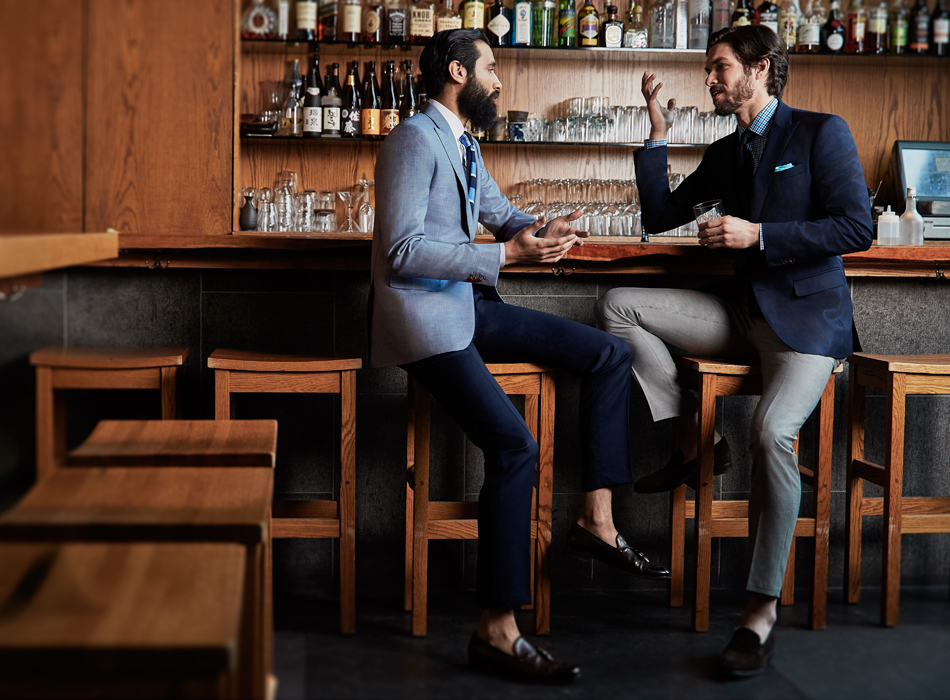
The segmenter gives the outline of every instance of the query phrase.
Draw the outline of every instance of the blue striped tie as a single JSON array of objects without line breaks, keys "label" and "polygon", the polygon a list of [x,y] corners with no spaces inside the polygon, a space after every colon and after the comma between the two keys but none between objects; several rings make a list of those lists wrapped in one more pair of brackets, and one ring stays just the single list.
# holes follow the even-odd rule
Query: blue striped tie
[{"label": "blue striped tie", "polygon": [[475,208],[475,197],[477,177],[477,162],[474,141],[466,131],[459,138],[460,142],[466,150],[466,155],[465,164],[469,172],[468,193],[468,200],[473,212]]}]

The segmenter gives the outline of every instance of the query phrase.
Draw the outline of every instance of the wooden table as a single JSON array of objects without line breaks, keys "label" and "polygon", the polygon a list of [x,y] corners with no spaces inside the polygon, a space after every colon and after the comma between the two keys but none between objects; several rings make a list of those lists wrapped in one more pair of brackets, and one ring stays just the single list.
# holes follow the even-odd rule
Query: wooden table
[{"label": "wooden table", "polygon": [[67,455],[67,466],[145,466],[275,467],[277,424],[276,420],[243,420],[225,421],[203,420],[169,420],[125,421],[106,420],[99,422],[92,434],[78,447]]},{"label": "wooden table", "polygon": [[270,574],[270,513],[273,494],[273,470],[269,468],[165,467],[140,467],[80,468],[58,469],[34,486],[15,507],[0,517],[0,541],[91,542],[229,542],[244,545],[247,553],[242,648],[241,695],[263,698],[271,662],[272,612]]},{"label": "wooden table", "polygon": [[140,697],[234,698],[246,563],[244,548],[236,544],[58,544],[2,543],[0,553],[0,698],[47,697],[121,698]]},{"label": "wooden table", "polygon": [[26,234],[0,234],[0,291],[3,295],[20,294],[27,288],[38,286],[41,282],[40,273],[59,268],[110,260],[119,257],[119,234],[115,232],[102,233]]}]

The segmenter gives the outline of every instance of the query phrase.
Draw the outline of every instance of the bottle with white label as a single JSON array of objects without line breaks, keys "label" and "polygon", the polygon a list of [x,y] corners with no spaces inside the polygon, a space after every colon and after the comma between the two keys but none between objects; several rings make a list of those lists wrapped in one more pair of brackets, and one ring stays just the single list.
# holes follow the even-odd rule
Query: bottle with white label
[{"label": "bottle with white label", "polygon": [[674,48],[679,49],[685,49],[689,48],[689,0],[674,0],[674,11],[675,15],[674,26]]},{"label": "bottle with white label", "polygon": [[504,0],[495,0],[495,4],[488,9],[487,29],[486,33],[488,37],[490,46],[507,46],[511,44],[512,34],[512,10],[505,4]]},{"label": "bottle with white label", "polygon": [[514,25],[512,40],[512,45],[517,46],[527,46],[531,45],[531,4],[530,0],[516,0],[513,7]]},{"label": "bottle with white label", "polygon": [[906,204],[904,213],[900,216],[899,227],[899,235],[900,245],[907,245],[922,246],[924,241],[923,236],[923,218],[918,212],[916,206],[916,187],[907,187],[907,193]]},{"label": "bottle with white label", "polygon": [[731,0],[712,0],[711,31],[713,33],[731,25],[730,22],[732,13]]},{"label": "bottle with white label", "polygon": [[323,111],[322,106],[319,87],[308,87],[306,96],[303,105],[303,137],[308,138],[316,138],[322,136],[322,115]]},{"label": "bottle with white label", "polygon": [[886,210],[880,214],[877,223],[877,245],[895,245],[899,244],[899,218],[896,213],[892,211],[889,205]]},{"label": "bottle with white label", "polygon": [[290,0],[278,0],[277,6],[278,8],[278,23],[277,38],[286,41],[290,38]]},{"label": "bottle with white label", "polygon": [[326,92],[321,99],[323,111],[323,137],[341,137],[341,119],[342,99],[340,95],[339,76],[339,64],[335,62],[332,66],[332,77],[326,86]]},{"label": "bottle with white label", "polygon": [[689,5],[689,23],[688,48],[693,49],[705,49],[708,42],[710,25],[709,3],[708,0],[690,0]]}]

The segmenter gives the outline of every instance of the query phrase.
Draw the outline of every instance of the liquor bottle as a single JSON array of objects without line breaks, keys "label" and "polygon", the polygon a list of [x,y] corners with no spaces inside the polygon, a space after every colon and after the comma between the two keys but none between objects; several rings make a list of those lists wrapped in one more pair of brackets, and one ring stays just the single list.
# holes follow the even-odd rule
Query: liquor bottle
[{"label": "liquor bottle", "polygon": [[362,25],[362,7],[361,0],[340,0],[340,14],[338,32],[338,40],[343,42],[356,43],[360,41]]},{"label": "liquor bottle", "polygon": [[794,51],[797,38],[797,31],[800,13],[796,0],[786,0],[780,7],[778,18],[778,33],[785,43],[788,52]]},{"label": "liquor bottle", "polygon": [[357,87],[362,85],[360,74],[360,64],[359,60],[352,60],[350,63],[350,70],[352,70],[355,77]]},{"label": "liquor bottle", "polygon": [[895,0],[889,18],[888,47],[888,52],[895,54],[903,54],[907,53],[909,34],[909,12],[906,4],[906,0]]},{"label": "liquor bottle", "polygon": [[405,121],[417,113],[417,98],[413,73],[413,65],[411,60],[405,60],[403,64],[405,75],[400,108],[400,122]]},{"label": "liquor bottle", "polygon": [[485,28],[485,4],[484,0],[464,0],[461,11],[462,17],[462,27],[468,29],[475,29],[483,32]]},{"label": "liquor bottle", "polygon": [[383,39],[383,20],[385,16],[385,8],[381,0],[367,0],[362,19],[362,42],[373,44],[381,43]]},{"label": "liquor bottle", "polygon": [[323,111],[323,137],[341,137],[341,116],[342,100],[340,96],[339,75],[339,63],[333,63],[325,84],[325,91],[321,99],[321,103]]},{"label": "liquor bottle", "polygon": [[277,5],[277,15],[278,19],[277,28],[277,38],[281,40],[286,41],[290,39],[290,0],[278,0]]},{"label": "liquor bottle", "polygon": [[296,3],[296,37],[297,41],[314,41],[317,37],[317,11],[318,9],[317,0],[298,0]]},{"label": "liquor bottle", "polygon": [[846,35],[846,31],[844,25],[839,18],[839,11],[840,7],[839,0],[831,0],[830,5],[828,19],[821,31],[821,53],[839,54],[843,51]]},{"label": "liquor bottle", "polygon": [[[608,48],[621,48],[624,30],[624,23],[618,19],[618,7],[615,5],[605,5],[606,18],[602,24],[599,40],[601,46]],[[708,0],[702,0],[702,2],[708,2]]]},{"label": "liquor bottle", "polygon": [[689,34],[689,4],[690,0],[673,0],[675,20],[674,21],[674,48],[684,50],[688,48]]},{"label": "liquor bottle", "polygon": [[770,28],[778,34],[778,17],[779,7],[771,0],[764,0],[758,7],[756,11],[757,19],[757,23]]},{"label": "liquor bottle", "polygon": [[904,213],[900,216],[899,225],[899,245],[908,245],[921,246],[924,244],[923,233],[923,218],[918,212],[916,206],[916,187],[908,187],[907,192],[905,209]]},{"label": "liquor bottle", "polygon": [[341,131],[343,137],[354,138],[360,135],[362,99],[358,77],[355,70],[350,68],[347,75],[347,81],[342,100],[341,117]]},{"label": "liquor bottle", "polygon": [[302,107],[300,101],[300,87],[302,83],[292,83],[284,101],[277,133],[278,136],[302,136],[303,126],[303,116]]},{"label": "liquor bottle", "polygon": [[910,17],[908,26],[909,34],[909,42],[908,49],[911,54],[927,54],[929,49],[930,17],[926,0],[917,0],[917,4],[911,9]]},{"label": "liquor bottle", "polygon": [[323,113],[319,87],[308,87],[306,96],[303,103],[303,138],[317,138],[321,136],[322,132],[322,115]]},{"label": "liquor bottle", "polygon": [[796,51],[800,53],[818,53],[821,49],[821,31],[825,21],[824,8],[819,0],[809,0],[809,3],[798,28],[798,35],[796,45]]},{"label": "liquor bottle", "polygon": [[517,46],[530,46],[532,42],[532,29],[531,25],[532,15],[532,9],[530,0],[515,0],[513,9],[514,21],[514,28],[512,40],[512,45]]},{"label": "liquor bottle", "polygon": [[462,28],[462,17],[453,9],[453,0],[444,0],[443,6],[438,12],[436,16],[436,31],[438,32]]},{"label": "liquor bottle", "polygon": [[277,28],[277,16],[273,9],[262,0],[252,0],[251,4],[244,13],[242,17],[242,39],[272,39],[276,36]]},{"label": "liquor bottle", "polygon": [[886,4],[884,0],[880,0],[878,4],[868,10],[868,18],[866,40],[866,53],[871,54],[882,54],[886,52],[887,38],[887,23],[888,13]]},{"label": "liquor bottle", "polygon": [[489,7],[487,16],[486,33],[489,40],[489,45],[493,47],[504,46],[510,46],[512,38],[512,12],[511,8],[507,6],[505,0],[495,0],[495,3]]},{"label": "liquor bottle", "polygon": [[674,45],[674,24],[675,16],[673,4],[671,0],[660,0],[654,8],[651,22],[650,43],[650,48],[658,48],[671,49]]},{"label": "liquor bottle", "polygon": [[949,50],[948,43],[950,43],[950,14],[947,9],[946,4],[946,0],[938,0],[930,19],[930,34],[929,41],[931,53],[938,56],[947,56]]},{"label": "liquor bottle", "polygon": [[648,48],[648,33],[643,21],[643,9],[642,5],[631,3],[623,44],[624,48]]},{"label": "liquor bottle", "polygon": [[335,41],[337,36],[338,14],[338,4],[337,0],[320,0],[318,7],[318,28],[319,40],[324,42]]},{"label": "liquor bottle", "polygon": [[549,47],[557,46],[557,5],[556,0],[532,0],[532,16],[531,20],[532,46]]},{"label": "liquor bottle", "polygon": [[711,25],[711,32],[713,33],[731,25],[730,24],[732,9],[730,0],[712,0]]},{"label": "liquor bottle", "polygon": [[386,11],[385,15],[384,36],[385,43],[390,44],[399,44],[406,43],[407,39],[408,21],[408,12],[405,0],[384,0]]},{"label": "liquor bottle", "polygon": [[579,38],[579,42],[581,46],[597,46],[600,29],[600,17],[598,12],[591,0],[586,0],[586,2],[578,14]]},{"label": "liquor bottle", "polygon": [[400,105],[395,82],[395,61],[387,61],[385,67],[382,88],[380,122],[380,135],[386,136],[400,123]]},{"label": "liquor bottle", "polygon": [[361,118],[361,132],[364,137],[379,137],[381,125],[380,123],[382,104],[379,85],[375,73],[375,61],[370,61],[365,75],[362,93]]},{"label": "liquor bottle", "polygon": [[409,21],[408,32],[409,42],[413,44],[424,44],[435,34],[435,4],[430,0],[412,0],[409,7]]},{"label": "liquor bottle", "polygon": [[573,48],[577,46],[577,13],[575,4],[575,0],[559,0],[558,7],[558,46],[569,48]]},{"label": "liquor bottle", "polygon": [[863,0],[851,0],[847,17],[847,36],[844,52],[850,54],[861,54],[865,53],[866,47],[865,43],[866,31],[867,17],[863,2]]},{"label": "liquor bottle", "polygon": [[731,22],[731,26],[747,26],[752,24],[755,16],[755,11],[750,0],[737,0],[736,6],[732,14]]},{"label": "liquor bottle", "polygon": [[285,66],[284,86],[285,96],[290,93],[296,93],[298,100],[302,99],[304,92],[303,79],[300,70],[299,59],[287,60]]},{"label": "liquor bottle", "polygon": [[319,54],[315,52],[309,56],[309,67],[305,82],[305,89],[316,88],[318,89],[318,93],[322,93],[323,89],[323,83],[319,71]]},{"label": "liquor bottle", "polygon": [[705,49],[708,43],[710,32],[710,25],[709,0],[689,0],[689,9],[688,48],[693,49]]},{"label": "liquor bottle", "polygon": [[416,107],[418,113],[424,110],[428,102],[426,89],[424,81],[421,75],[415,80],[416,102]]}]

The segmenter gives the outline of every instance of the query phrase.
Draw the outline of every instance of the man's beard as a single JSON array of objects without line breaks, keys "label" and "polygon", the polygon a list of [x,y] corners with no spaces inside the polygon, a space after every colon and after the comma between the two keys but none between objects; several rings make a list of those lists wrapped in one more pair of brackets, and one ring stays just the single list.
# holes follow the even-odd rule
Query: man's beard
[{"label": "man's beard", "polygon": [[457,104],[460,113],[469,118],[473,130],[478,131],[488,130],[498,118],[496,102],[499,92],[490,92],[478,83],[473,76],[469,76],[457,98]]},{"label": "man's beard", "polygon": [[722,92],[721,102],[713,101],[715,113],[719,116],[726,116],[734,114],[745,102],[751,99],[754,93],[754,86],[750,68],[744,71],[744,79],[737,84],[732,95],[726,91]]}]

